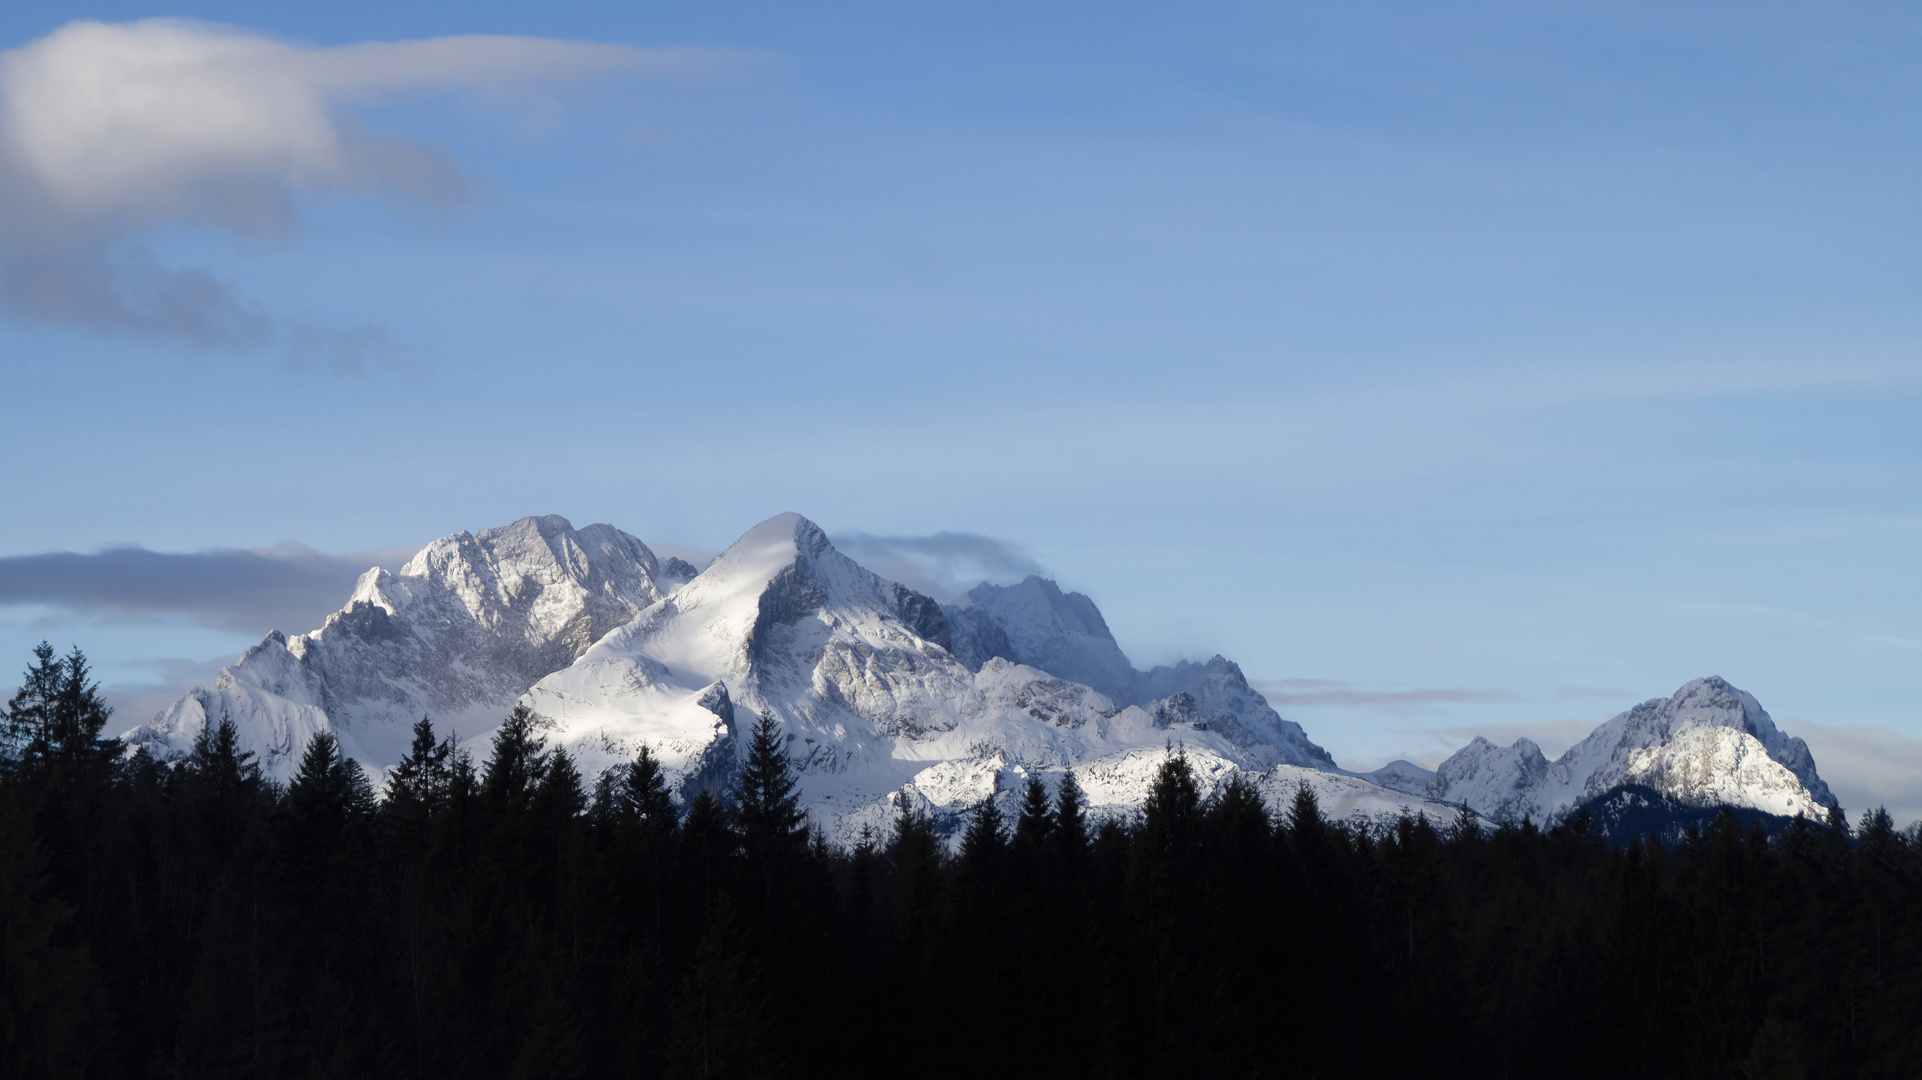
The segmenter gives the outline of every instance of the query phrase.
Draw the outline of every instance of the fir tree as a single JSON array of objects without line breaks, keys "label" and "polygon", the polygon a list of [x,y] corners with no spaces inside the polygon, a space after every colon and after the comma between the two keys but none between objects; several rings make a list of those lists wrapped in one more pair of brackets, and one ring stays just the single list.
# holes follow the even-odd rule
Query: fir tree
[{"label": "fir tree", "polygon": [[1459,806],[1456,818],[1449,832],[1450,840],[1459,845],[1473,845],[1481,841],[1480,817],[1464,802]]},{"label": "fir tree", "polygon": [[1327,824],[1322,816],[1317,794],[1304,778],[1298,782],[1296,791],[1287,815],[1288,828],[1299,837],[1319,836]]},{"label": "fir tree", "polygon": [[43,640],[33,651],[35,661],[24,673],[21,686],[4,710],[5,760],[11,763],[27,757],[33,747],[44,739],[54,704],[59,699],[64,673],[64,665],[54,659],[54,648]]},{"label": "fir tree", "polygon": [[992,794],[977,803],[970,813],[968,825],[963,837],[961,856],[963,866],[978,872],[985,872],[997,869],[1007,849],[1007,838],[1004,831],[1004,818]]},{"label": "fir tree", "polygon": [[433,725],[427,716],[414,724],[410,748],[389,773],[386,795],[388,809],[404,816],[426,818],[434,816],[446,805],[451,779],[449,761],[455,747],[451,740],[436,741]]},{"label": "fir tree", "polygon": [[1183,749],[1171,747],[1158,770],[1140,810],[1143,831],[1168,847],[1179,848],[1187,844],[1200,808],[1199,788],[1192,767]]},{"label": "fir tree", "polygon": [[578,771],[564,749],[556,749],[549,756],[532,801],[533,812],[542,819],[555,824],[575,819],[586,811],[587,797]]},{"label": "fir tree", "polygon": [[691,800],[680,830],[680,841],[676,848],[680,866],[679,879],[698,895],[701,907],[710,902],[715,886],[731,875],[740,850],[739,834],[734,830],[730,815],[707,791],[701,791]]},{"label": "fir tree", "polygon": [[1072,769],[1064,772],[1057,789],[1054,813],[1054,838],[1060,850],[1072,857],[1084,852],[1088,845],[1087,821],[1083,793]]},{"label": "fir tree", "polygon": [[640,823],[644,830],[656,834],[672,832],[678,822],[672,799],[667,788],[663,768],[644,743],[633,761],[622,777],[619,786],[619,801],[624,810]]},{"label": "fir tree", "polygon": [[545,739],[536,732],[533,713],[525,706],[517,704],[492,740],[492,753],[483,770],[480,785],[482,797],[497,810],[523,809],[539,787],[547,769],[549,757],[545,750]]},{"label": "fir tree", "polygon": [[317,900],[329,863],[338,855],[349,820],[364,812],[354,781],[363,778],[359,767],[340,758],[337,737],[324,730],[309,740],[297,773],[287,790],[286,801],[291,865],[299,891],[296,899],[303,905]]},{"label": "fir tree", "polygon": [[749,749],[734,790],[735,812],[743,841],[751,859],[763,862],[778,861],[806,849],[805,813],[799,806],[798,784],[781,725],[768,712],[761,712],[751,734]]},{"label": "fir tree", "polygon": [[263,783],[253,752],[239,750],[238,731],[230,716],[224,713],[218,724],[206,725],[198,732],[180,778],[190,810],[204,823],[202,833],[211,842],[216,859],[223,859],[239,840],[248,812],[260,801]]},{"label": "fir tree", "polygon": [[1054,829],[1054,821],[1046,789],[1037,777],[1030,776],[1024,792],[1023,801],[1015,829],[1015,846],[1027,853],[1040,853]]},{"label": "fir tree", "polygon": [[595,833],[601,836],[611,836],[619,825],[632,822],[632,816],[625,811],[618,790],[628,766],[617,766],[606,768],[596,777],[589,803],[588,819]]}]

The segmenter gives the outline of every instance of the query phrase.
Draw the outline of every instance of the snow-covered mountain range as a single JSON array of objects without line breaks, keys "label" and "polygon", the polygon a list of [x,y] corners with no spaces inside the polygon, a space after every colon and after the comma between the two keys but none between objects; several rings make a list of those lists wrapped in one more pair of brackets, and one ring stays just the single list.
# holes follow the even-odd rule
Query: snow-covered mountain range
[{"label": "snow-covered mountain range", "polygon": [[1170,744],[1181,744],[1207,791],[1235,772],[1251,778],[1277,808],[1309,783],[1331,816],[1381,828],[1408,810],[1447,820],[1463,802],[1489,820],[1527,816],[1545,823],[1621,783],[1639,783],[1689,806],[1725,802],[1778,814],[1821,814],[1833,801],[1802,742],[1780,733],[1752,697],[1712,678],[1614,717],[1552,764],[1528,739],[1500,749],[1479,738],[1432,772],[1402,761],[1365,775],[1346,772],[1297,725],[1280,717],[1225,657],[1140,671],[1125,657],[1092,600],[1036,576],[1011,586],[983,584],[948,606],[870,572],[837,550],[818,526],[792,513],[759,524],[703,568],[656,556],[641,540],[605,524],[578,529],[552,515],[434,541],[397,573],[371,569],[321,629],[289,639],[277,631],[125,739],[166,760],[184,755],[205,723],[228,715],[270,774],[287,779],[314,733],[334,730],[345,752],[377,773],[398,761],[421,715],[475,744],[517,703],[526,703],[587,776],[630,761],[644,743],[666,764],[684,796],[729,782],[749,718],[765,711],[784,725],[814,819],[837,840],[886,821],[906,799],[949,830],[983,797],[1013,801],[1030,774],[1051,781],[1072,767],[1097,811],[1125,812],[1138,805]]}]

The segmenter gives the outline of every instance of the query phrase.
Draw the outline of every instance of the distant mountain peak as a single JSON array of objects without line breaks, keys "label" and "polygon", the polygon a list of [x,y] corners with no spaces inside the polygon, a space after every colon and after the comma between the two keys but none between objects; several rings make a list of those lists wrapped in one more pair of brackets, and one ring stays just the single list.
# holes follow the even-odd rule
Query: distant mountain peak
[{"label": "distant mountain peak", "polygon": [[1449,803],[1462,803],[1491,820],[1518,820],[1525,816],[1543,824],[1559,821],[1576,808],[1625,783],[1652,789],[1677,805],[1697,807],[1728,805],[1788,818],[1799,812],[1819,819],[1835,799],[1817,773],[1806,744],[1779,731],[1757,699],[1717,676],[1689,681],[1668,698],[1653,698],[1614,716],[1551,763],[1533,742],[1524,738],[1503,749],[1478,736],[1430,773],[1413,769],[1384,769],[1364,776],[1383,785]]}]

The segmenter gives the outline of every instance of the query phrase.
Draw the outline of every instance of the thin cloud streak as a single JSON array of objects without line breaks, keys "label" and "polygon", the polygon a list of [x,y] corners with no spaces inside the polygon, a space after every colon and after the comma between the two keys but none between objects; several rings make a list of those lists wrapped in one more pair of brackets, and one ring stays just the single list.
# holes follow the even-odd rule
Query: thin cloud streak
[{"label": "thin cloud streak", "polygon": [[1396,711],[1432,704],[1497,702],[1514,700],[1517,696],[1513,691],[1496,688],[1420,688],[1404,690],[1364,690],[1338,681],[1314,679],[1250,680],[1275,706],[1318,707],[1360,707],[1385,708]]}]

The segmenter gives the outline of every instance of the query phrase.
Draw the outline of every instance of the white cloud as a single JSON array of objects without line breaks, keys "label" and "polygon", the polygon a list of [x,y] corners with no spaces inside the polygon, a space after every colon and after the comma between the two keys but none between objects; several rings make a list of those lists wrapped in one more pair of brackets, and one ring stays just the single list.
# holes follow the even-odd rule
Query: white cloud
[{"label": "white cloud", "polygon": [[977,534],[951,531],[921,536],[878,536],[858,530],[838,530],[832,537],[836,548],[874,572],[946,603],[982,582],[1010,583],[1045,571],[1029,552],[1010,542]]},{"label": "white cloud", "polygon": [[0,56],[0,297],[15,315],[48,321],[144,332],[217,344],[250,344],[262,334],[262,315],[203,271],[161,268],[125,242],[131,234],[161,223],[191,223],[254,235],[283,233],[299,219],[294,197],[312,191],[371,193],[436,205],[457,204],[468,192],[459,165],[445,149],[366,133],[351,120],[353,106],[429,91],[521,95],[558,83],[619,74],[691,75],[713,68],[721,55],[699,50],[654,50],[523,37],[469,36],[312,49],[231,27],[166,19],[119,24],[79,21]]}]

